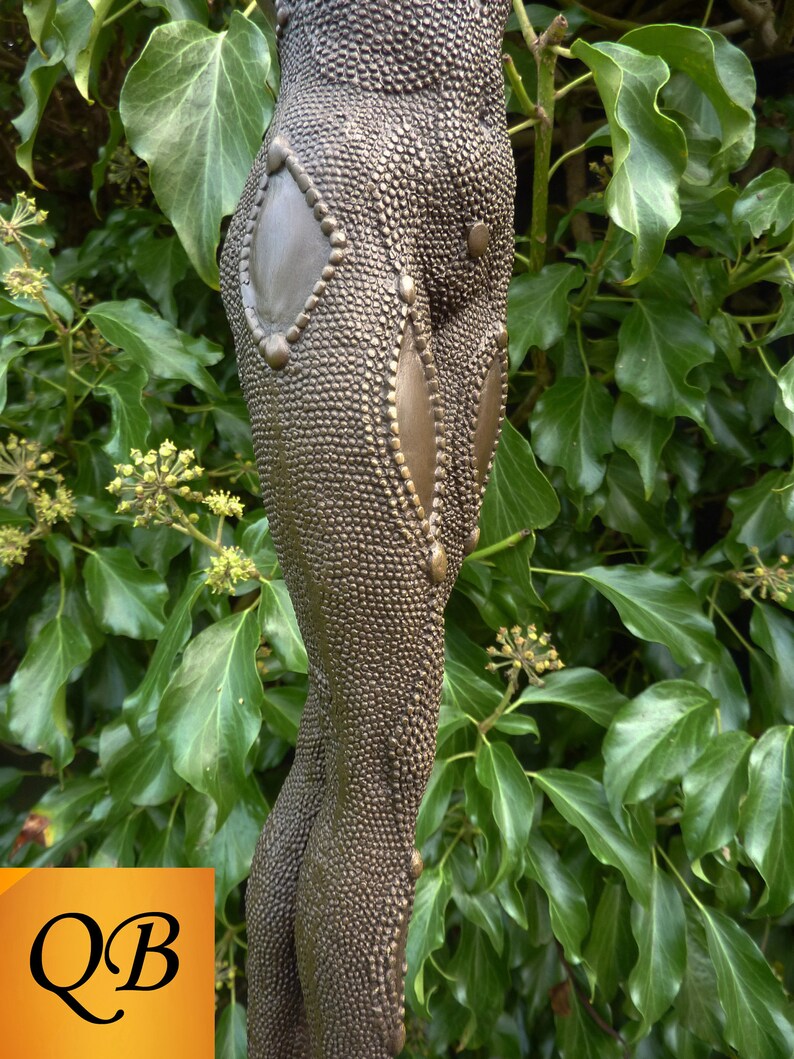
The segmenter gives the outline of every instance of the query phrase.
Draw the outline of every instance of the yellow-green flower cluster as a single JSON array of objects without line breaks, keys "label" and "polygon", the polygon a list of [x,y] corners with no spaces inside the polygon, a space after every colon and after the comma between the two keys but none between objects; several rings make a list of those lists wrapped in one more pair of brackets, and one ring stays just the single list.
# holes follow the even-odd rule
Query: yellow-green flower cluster
[{"label": "yellow-green flower cluster", "polygon": [[12,565],[20,565],[24,563],[30,543],[30,536],[19,527],[10,525],[0,526],[0,565],[8,567]]},{"label": "yellow-green flower cluster", "polygon": [[73,494],[68,488],[61,484],[56,486],[55,493],[51,495],[43,490],[39,491],[33,499],[33,505],[38,521],[50,526],[59,521],[68,521],[73,517],[77,510]]},{"label": "yellow-green flower cluster", "polygon": [[740,593],[743,598],[752,599],[757,591],[762,600],[771,599],[780,604],[785,604],[794,587],[791,582],[792,572],[788,567],[790,560],[787,555],[780,555],[777,565],[767,566],[761,559],[758,547],[750,546],[750,560],[741,570],[733,571],[730,576],[741,586]]},{"label": "yellow-green flower cluster", "polygon": [[237,546],[228,546],[221,549],[220,553],[212,558],[208,569],[206,583],[213,593],[233,593],[236,584],[240,582],[259,578],[259,574],[253,562]]},{"label": "yellow-green flower cluster", "polygon": [[16,201],[11,217],[7,219],[0,215],[0,240],[5,244],[16,243],[24,256],[28,256],[22,240],[44,246],[46,242],[41,239],[34,239],[25,229],[36,226],[40,226],[45,223],[48,215],[47,211],[37,209],[35,200],[23,192],[16,195]]},{"label": "yellow-green flower cluster", "polygon": [[2,277],[2,282],[9,293],[13,298],[23,297],[38,300],[44,298],[47,274],[43,269],[34,267],[28,264],[22,264],[13,267],[5,272]]},{"label": "yellow-green flower cluster", "polygon": [[[156,448],[144,453],[137,449],[131,450],[130,463],[114,465],[117,477],[105,488],[120,499],[116,510],[121,513],[135,512],[134,526],[149,526],[152,522],[168,525],[184,515],[177,499],[199,502],[203,500],[203,493],[193,490],[190,484],[205,474],[204,468],[195,463],[195,453],[191,449],[179,450],[169,439]],[[197,521],[197,516],[191,514],[190,521]]]},{"label": "yellow-green flower cluster", "polygon": [[0,442],[0,477],[7,477],[11,480],[0,484],[0,500],[11,502],[19,489],[23,490],[32,502],[43,481],[49,479],[59,484],[64,480],[57,471],[45,469],[54,459],[54,453],[42,450],[41,443],[9,434],[5,443]]},{"label": "yellow-green flower cluster", "polygon": [[241,518],[244,512],[244,508],[242,503],[238,497],[222,490],[209,492],[204,498],[204,502],[209,508],[212,513],[217,516]]},{"label": "yellow-green flower cluster", "polygon": [[[9,479],[0,484],[0,501],[11,502],[18,491],[24,492],[28,502],[33,508],[38,526],[50,526],[59,521],[67,521],[72,518],[76,511],[73,493],[65,486],[63,476],[50,465],[54,458],[54,453],[43,450],[41,443],[10,434],[4,443],[0,443],[0,479]],[[54,493],[50,494],[45,487],[48,483],[55,486]]]},{"label": "yellow-green flower cluster", "polygon": [[519,675],[523,670],[532,685],[543,686],[542,674],[563,668],[564,664],[560,658],[548,632],[538,633],[535,626],[531,625],[526,628],[516,625],[508,631],[506,627],[499,628],[496,639],[498,646],[489,646],[486,651],[493,660],[485,668],[494,672],[503,668],[508,668],[508,679],[515,684]]}]

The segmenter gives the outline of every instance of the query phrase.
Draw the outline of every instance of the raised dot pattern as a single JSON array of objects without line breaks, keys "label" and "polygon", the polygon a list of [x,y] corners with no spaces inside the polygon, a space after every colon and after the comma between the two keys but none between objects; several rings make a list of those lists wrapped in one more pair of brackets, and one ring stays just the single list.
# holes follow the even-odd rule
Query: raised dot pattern
[{"label": "raised dot pattern", "polygon": [[[259,840],[247,892],[250,1059],[385,1059],[403,1048],[405,945],[421,858],[414,848],[416,815],[433,763],[443,667],[443,610],[465,553],[475,545],[480,502],[504,407],[506,380],[506,294],[512,260],[513,165],[505,128],[500,47],[508,0],[279,0],[276,8],[283,81],[274,119],[229,229],[222,260],[222,289],[250,414],[266,511],[308,653],[310,687],[292,767]],[[302,272],[295,318],[273,323],[252,269],[251,245],[274,175],[293,180],[325,243],[314,287]],[[493,395],[495,375],[501,380],[502,407],[477,432],[484,389]],[[402,391],[400,356],[416,357]]]}]

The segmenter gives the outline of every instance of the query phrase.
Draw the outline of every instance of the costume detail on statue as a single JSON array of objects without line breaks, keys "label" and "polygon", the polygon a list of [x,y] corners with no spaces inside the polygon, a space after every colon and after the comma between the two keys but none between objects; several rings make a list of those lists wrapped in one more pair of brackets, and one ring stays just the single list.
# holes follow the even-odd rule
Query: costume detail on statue
[{"label": "costume detail on statue", "polygon": [[421,860],[414,846],[416,815],[433,763],[443,667],[443,610],[464,556],[476,546],[479,508],[504,410],[506,387],[506,295],[512,260],[513,165],[505,127],[500,48],[508,0],[297,0],[277,6],[283,81],[273,123],[249,177],[223,249],[222,289],[236,347],[272,535],[308,652],[309,689],[293,765],[257,846],[247,893],[250,1059],[385,1059],[403,1048],[405,942]]}]

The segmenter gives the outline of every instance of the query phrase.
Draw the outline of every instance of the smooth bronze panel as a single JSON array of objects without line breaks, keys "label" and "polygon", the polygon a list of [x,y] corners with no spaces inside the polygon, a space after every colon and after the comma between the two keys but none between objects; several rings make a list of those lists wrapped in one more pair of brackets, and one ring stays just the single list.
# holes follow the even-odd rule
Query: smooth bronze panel
[{"label": "smooth bronze panel", "polygon": [[395,399],[401,450],[423,508],[431,511],[437,456],[434,409],[426,375],[426,370],[416,346],[416,340],[414,326],[409,318],[406,323],[403,339],[398,359]]},{"label": "smooth bronze panel", "polygon": [[477,415],[477,420],[474,437],[474,452],[476,464],[477,478],[480,485],[484,482],[497,438],[501,415],[502,399],[502,370],[500,360],[497,356],[489,368],[480,394]]},{"label": "smooth bronze panel", "polygon": [[329,259],[329,243],[299,187],[287,169],[283,167],[269,177],[264,199],[254,226],[251,243],[249,294],[244,290],[244,301],[252,304],[264,328],[284,333],[295,323]]}]

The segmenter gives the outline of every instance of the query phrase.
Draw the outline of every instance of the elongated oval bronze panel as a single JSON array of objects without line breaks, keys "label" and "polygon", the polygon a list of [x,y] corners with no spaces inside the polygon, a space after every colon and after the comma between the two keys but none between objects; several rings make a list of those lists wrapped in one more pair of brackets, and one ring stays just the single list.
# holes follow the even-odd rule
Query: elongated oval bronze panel
[{"label": "elongated oval bronze panel", "polygon": [[437,461],[436,429],[432,395],[429,389],[425,366],[417,349],[413,322],[408,318],[398,358],[395,393],[395,401],[400,441],[400,451],[403,455],[420,500],[426,511],[431,511]]},{"label": "elongated oval bronze panel", "polygon": [[269,177],[262,205],[256,218],[251,236],[249,284],[243,287],[243,302],[255,309],[261,327],[277,332],[287,332],[304,308],[328,261],[330,244],[304,195],[286,166]]},{"label": "elongated oval bronze panel", "polygon": [[500,421],[502,405],[502,368],[498,355],[493,361],[486,375],[480,394],[477,412],[477,419],[474,437],[474,453],[478,483],[482,486],[492,457]]}]

